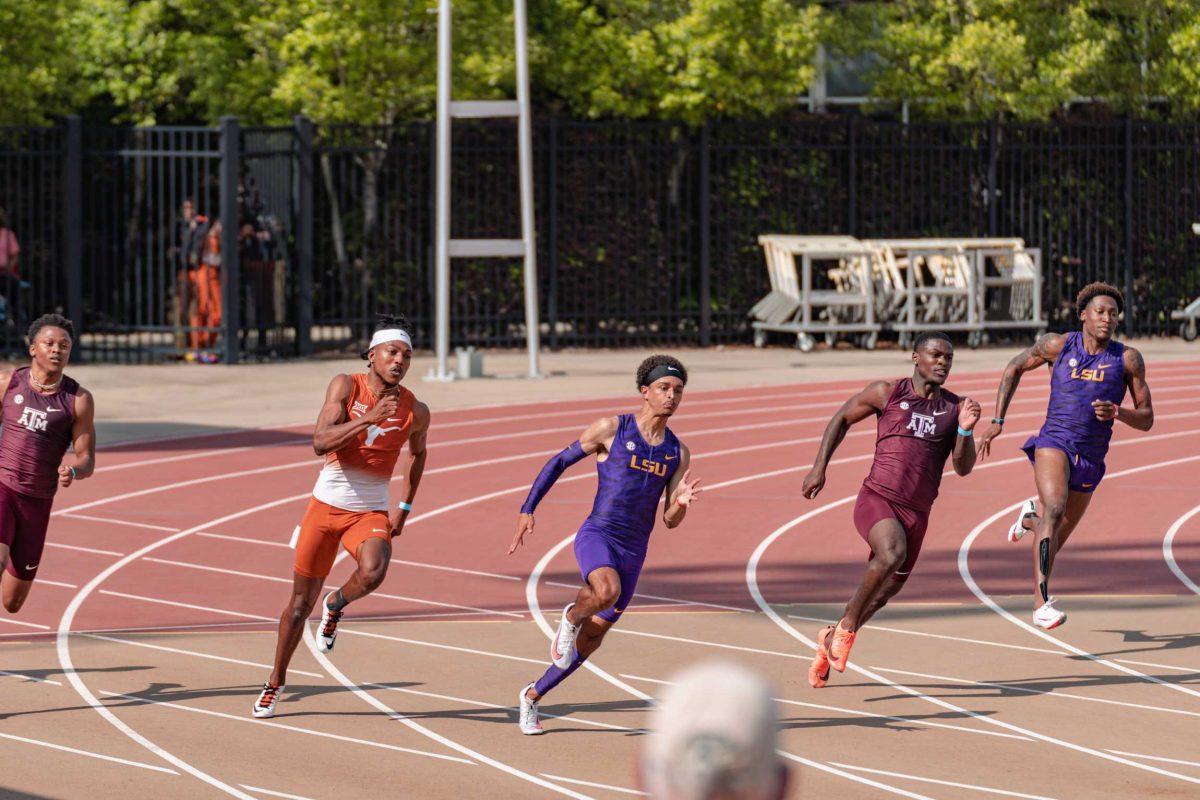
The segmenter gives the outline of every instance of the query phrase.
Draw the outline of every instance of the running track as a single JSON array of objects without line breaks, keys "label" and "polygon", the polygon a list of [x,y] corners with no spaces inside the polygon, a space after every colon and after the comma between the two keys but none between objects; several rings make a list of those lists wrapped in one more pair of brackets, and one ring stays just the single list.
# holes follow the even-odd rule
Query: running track
[{"label": "running track", "polygon": [[[388,579],[379,593],[355,606],[332,661],[300,648],[280,715],[271,724],[249,721],[247,711],[272,655],[273,623],[288,593],[291,535],[319,467],[301,427],[204,438],[103,450],[97,476],[61,494],[40,579],[22,615],[0,617],[7,691],[0,733],[11,756],[0,785],[43,796],[76,796],[107,780],[129,797],[376,797],[384,783],[411,797],[630,797],[637,791],[633,764],[650,702],[678,666],[709,655],[740,659],[772,676],[784,721],[783,751],[797,771],[795,796],[880,797],[1194,797],[1200,794],[1200,761],[1192,746],[1200,729],[1200,508],[1194,488],[1200,464],[1200,426],[1192,411],[1196,364],[1165,361],[1149,371],[1159,421],[1148,435],[1118,426],[1105,483],[1059,564],[1054,589],[1071,617],[1053,636],[1028,628],[1031,553],[1003,541],[1013,505],[1032,491],[1029,469],[1017,447],[1040,422],[1047,390],[1044,375],[1024,380],[995,456],[967,479],[947,476],[918,568],[905,591],[857,643],[853,668],[816,693],[804,677],[813,633],[844,601],[864,566],[865,551],[850,522],[853,496],[870,462],[874,429],[865,423],[846,437],[818,501],[802,501],[797,490],[829,415],[859,381],[710,392],[693,385],[673,426],[694,452],[694,470],[709,490],[681,529],[656,532],[636,604],[591,663],[545,703],[547,737],[520,738],[509,710],[518,688],[542,671],[548,631],[578,582],[569,546],[572,529],[590,509],[594,470],[571,469],[541,507],[535,536],[512,558],[503,556],[520,500],[538,467],[596,416],[635,407],[632,397],[436,412],[426,478]],[[956,374],[950,387],[991,405],[996,375]],[[343,580],[351,565],[342,561],[330,581]]]}]

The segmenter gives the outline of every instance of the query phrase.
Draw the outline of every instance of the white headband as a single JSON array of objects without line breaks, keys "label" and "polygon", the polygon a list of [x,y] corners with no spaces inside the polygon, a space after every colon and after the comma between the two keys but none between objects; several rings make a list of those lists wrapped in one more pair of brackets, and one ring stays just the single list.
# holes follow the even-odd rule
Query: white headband
[{"label": "white headband", "polygon": [[368,350],[372,349],[381,344],[396,341],[400,341],[406,344],[412,350],[412,340],[408,333],[400,329],[384,329],[375,332],[368,347]]}]

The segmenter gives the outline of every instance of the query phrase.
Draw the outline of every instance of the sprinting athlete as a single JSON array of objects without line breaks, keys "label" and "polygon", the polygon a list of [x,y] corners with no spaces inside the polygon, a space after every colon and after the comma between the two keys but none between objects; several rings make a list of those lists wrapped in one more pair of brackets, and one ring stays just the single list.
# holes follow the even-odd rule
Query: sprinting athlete
[{"label": "sprinting athlete", "polygon": [[847,401],[830,420],[811,469],[803,481],[802,494],[814,500],[825,485],[827,465],[850,426],[873,415],[878,418],[874,460],[857,498],[853,516],[856,528],[870,548],[869,564],[863,579],[836,626],[825,626],[817,635],[817,650],[808,672],[810,685],[819,689],[827,684],[831,667],[843,673],[858,630],[903,588],[919,556],[933,502],[937,496],[946,460],[952,456],[955,473],[965,477],[972,471],[976,458],[973,431],[982,411],[979,403],[942,389],[951,369],[954,351],[945,333],[929,332],[917,336],[912,354],[913,376],[895,381],[875,381]]},{"label": "sprinting athlete", "polygon": [[[426,439],[430,421],[430,410],[400,383],[409,369],[412,352],[411,328],[404,317],[383,317],[362,357],[368,361],[368,371],[352,375],[338,374],[330,382],[312,440],[315,452],[326,459],[302,521],[296,547],[292,597],[281,615],[273,670],[253,706],[254,717],[273,717],[279,696],[285,688],[287,668],[337,554],[339,544],[357,561],[357,569],[342,587],[325,595],[316,643],[318,651],[329,652],[334,646],[338,623],[347,605],[377,589],[386,576],[391,554],[391,540],[401,534],[417,492],[426,460]],[[407,441],[409,454],[404,472],[403,499],[389,516],[388,488],[399,454]]]},{"label": "sprinting athlete", "polygon": [[660,499],[667,492],[663,520],[668,529],[681,524],[691,503],[701,494],[697,481],[690,480],[690,451],[666,425],[680,405],[688,373],[676,358],[659,354],[642,361],[635,378],[644,403],[636,413],[602,418],[591,424],[575,442],[549,460],[536,479],[521,510],[508,554],[512,554],[533,531],[535,508],[565,469],[589,455],[597,455],[598,486],[592,511],[575,536],[574,551],[584,583],[574,602],[566,606],[550,648],[552,664],[540,679],[524,687],[519,694],[519,728],[525,736],[544,733],[538,717],[538,703],[543,696],[574,672],[598,647],[630,602],[643,566]]},{"label": "sprinting athlete", "polygon": [[[1081,332],[1047,334],[1009,362],[1000,381],[993,420],[981,438],[980,457],[989,455],[992,441],[1002,432],[1007,409],[1023,374],[1045,364],[1051,370],[1051,390],[1045,421],[1039,433],[1029,438],[1022,448],[1033,465],[1036,487],[1043,511],[1039,517],[1036,500],[1024,502],[1009,532],[1009,540],[1016,543],[1030,530],[1036,531],[1034,550],[1034,625],[1050,630],[1066,622],[1066,613],[1054,607],[1055,598],[1049,594],[1049,580],[1057,554],[1078,524],[1105,472],[1105,458],[1116,419],[1138,430],[1149,431],[1153,424],[1153,409],[1142,356],[1136,349],[1112,340],[1125,302],[1120,291],[1104,282],[1086,285],[1077,295],[1076,308],[1083,327]],[[1127,388],[1134,402],[1133,409],[1122,406]]]},{"label": "sprinting athlete", "polygon": [[[91,394],[63,373],[69,361],[75,331],[70,320],[57,314],[46,314],[34,321],[27,331],[32,365],[0,374],[3,422],[0,432],[0,566],[4,571],[0,587],[4,609],[15,614],[20,610],[30,592],[41,561],[55,491],[92,475],[95,461],[94,403]],[[63,461],[69,445],[75,450],[70,465]]]}]

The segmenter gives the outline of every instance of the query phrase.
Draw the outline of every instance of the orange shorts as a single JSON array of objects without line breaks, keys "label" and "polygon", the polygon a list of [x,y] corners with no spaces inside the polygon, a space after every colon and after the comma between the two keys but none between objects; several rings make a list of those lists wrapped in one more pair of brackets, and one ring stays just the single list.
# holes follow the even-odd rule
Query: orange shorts
[{"label": "orange shorts", "polygon": [[357,552],[362,543],[372,538],[380,538],[390,542],[390,524],[387,513],[381,510],[361,512],[343,510],[320,501],[313,497],[310,501],[301,523],[295,551],[294,571],[304,577],[325,579],[330,572],[335,559],[339,542],[351,556],[357,558]]}]

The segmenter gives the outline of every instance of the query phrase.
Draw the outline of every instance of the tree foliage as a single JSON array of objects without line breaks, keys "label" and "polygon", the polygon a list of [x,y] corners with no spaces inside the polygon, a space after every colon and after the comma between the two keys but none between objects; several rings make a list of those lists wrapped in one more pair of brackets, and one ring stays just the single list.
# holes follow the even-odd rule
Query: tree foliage
[{"label": "tree foliage", "polygon": [[45,123],[51,116],[71,110],[80,100],[80,95],[72,79],[72,58],[68,48],[68,36],[71,5],[67,0],[4,0],[0,5],[0,86],[4,87],[0,108],[0,125],[31,124]]}]

